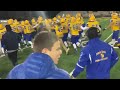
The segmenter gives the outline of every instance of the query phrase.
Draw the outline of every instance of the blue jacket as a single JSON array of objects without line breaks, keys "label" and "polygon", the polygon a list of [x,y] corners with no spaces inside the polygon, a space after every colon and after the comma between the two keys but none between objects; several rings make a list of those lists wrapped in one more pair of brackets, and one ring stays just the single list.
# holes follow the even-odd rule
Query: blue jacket
[{"label": "blue jacket", "polygon": [[117,54],[112,47],[108,44],[102,41],[98,38],[93,38],[95,39],[91,39],[86,46],[81,52],[79,60],[74,71],[73,72],[73,76],[75,77],[84,70],[84,69],[86,65],[86,77],[89,79],[109,79],[110,77],[110,70],[118,60],[118,56]]},{"label": "blue jacket", "polygon": [[26,61],[21,64],[18,65],[12,69],[8,75],[7,79],[70,79],[69,75],[65,70],[57,68],[57,67],[49,56],[45,54],[41,53],[32,53],[26,60]]}]

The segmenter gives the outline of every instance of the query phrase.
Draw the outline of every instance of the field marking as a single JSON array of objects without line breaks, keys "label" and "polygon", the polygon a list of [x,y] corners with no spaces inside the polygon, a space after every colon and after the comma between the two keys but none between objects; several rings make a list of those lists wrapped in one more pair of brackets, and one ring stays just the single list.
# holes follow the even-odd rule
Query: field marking
[{"label": "field marking", "polygon": [[108,36],[104,41],[105,42],[111,37],[113,33],[110,35],[109,34],[109,38]]},{"label": "field marking", "polygon": [[[110,35],[109,34],[109,38],[108,36],[104,41],[105,42],[111,37],[113,33]],[[115,47],[111,46],[115,49],[119,49],[119,47]],[[119,36],[119,38],[120,38],[120,37]]]},{"label": "field marking", "polygon": [[119,47],[112,47],[115,49],[119,49]]},{"label": "field marking", "polygon": [[0,55],[0,58],[4,57],[6,55],[2,54],[4,55]]}]

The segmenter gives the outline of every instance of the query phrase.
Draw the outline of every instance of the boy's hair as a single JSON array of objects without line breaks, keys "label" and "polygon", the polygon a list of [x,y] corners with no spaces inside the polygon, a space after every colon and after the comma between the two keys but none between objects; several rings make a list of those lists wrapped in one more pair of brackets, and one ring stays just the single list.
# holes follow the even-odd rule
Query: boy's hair
[{"label": "boy's hair", "polygon": [[98,37],[100,38],[101,37],[101,33],[99,29],[95,27],[92,27],[88,29],[87,32],[87,37],[90,39],[88,40]]},{"label": "boy's hair", "polygon": [[40,52],[45,48],[49,49],[50,51],[52,47],[55,42],[59,40],[58,39],[54,32],[44,31],[42,31],[38,33],[35,37],[33,41],[33,51],[36,52]]},{"label": "boy's hair", "polygon": [[6,31],[12,31],[12,29],[10,25],[6,25],[6,27],[5,25]]}]

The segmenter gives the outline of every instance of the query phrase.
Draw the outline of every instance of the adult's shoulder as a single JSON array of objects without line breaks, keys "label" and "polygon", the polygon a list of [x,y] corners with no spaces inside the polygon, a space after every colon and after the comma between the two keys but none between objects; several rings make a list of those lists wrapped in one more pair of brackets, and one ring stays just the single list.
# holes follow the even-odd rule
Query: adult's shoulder
[{"label": "adult's shoulder", "polygon": [[24,74],[23,73],[24,69],[22,64],[18,64],[20,65],[15,66],[9,73],[7,77],[7,79],[21,79],[25,78]]},{"label": "adult's shoulder", "polygon": [[88,52],[90,48],[90,45],[89,44],[87,45],[83,48],[80,50],[83,52]]},{"label": "adult's shoulder", "polygon": [[106,42],[102,41],[103,45],[105,45],[105,47],[110,48],[111,48],[113,47]]},{"label": "adult's shoulder", "polygon": [[12,31],[11,30],[11,34],[16,35],[18,34],[16,33]]}]

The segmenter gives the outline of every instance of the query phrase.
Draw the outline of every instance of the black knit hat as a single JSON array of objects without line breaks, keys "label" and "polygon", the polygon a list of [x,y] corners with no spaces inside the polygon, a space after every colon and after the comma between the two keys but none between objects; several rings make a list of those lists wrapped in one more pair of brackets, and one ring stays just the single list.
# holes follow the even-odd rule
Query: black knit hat
[{"label": "black knit hat", "polygon": [[86,33],[88,38],[90,39],[88,40],[98,37],[100,38],[101,37],[101,33],[99,29],[95,27],[92,27],[88,29]]}]

